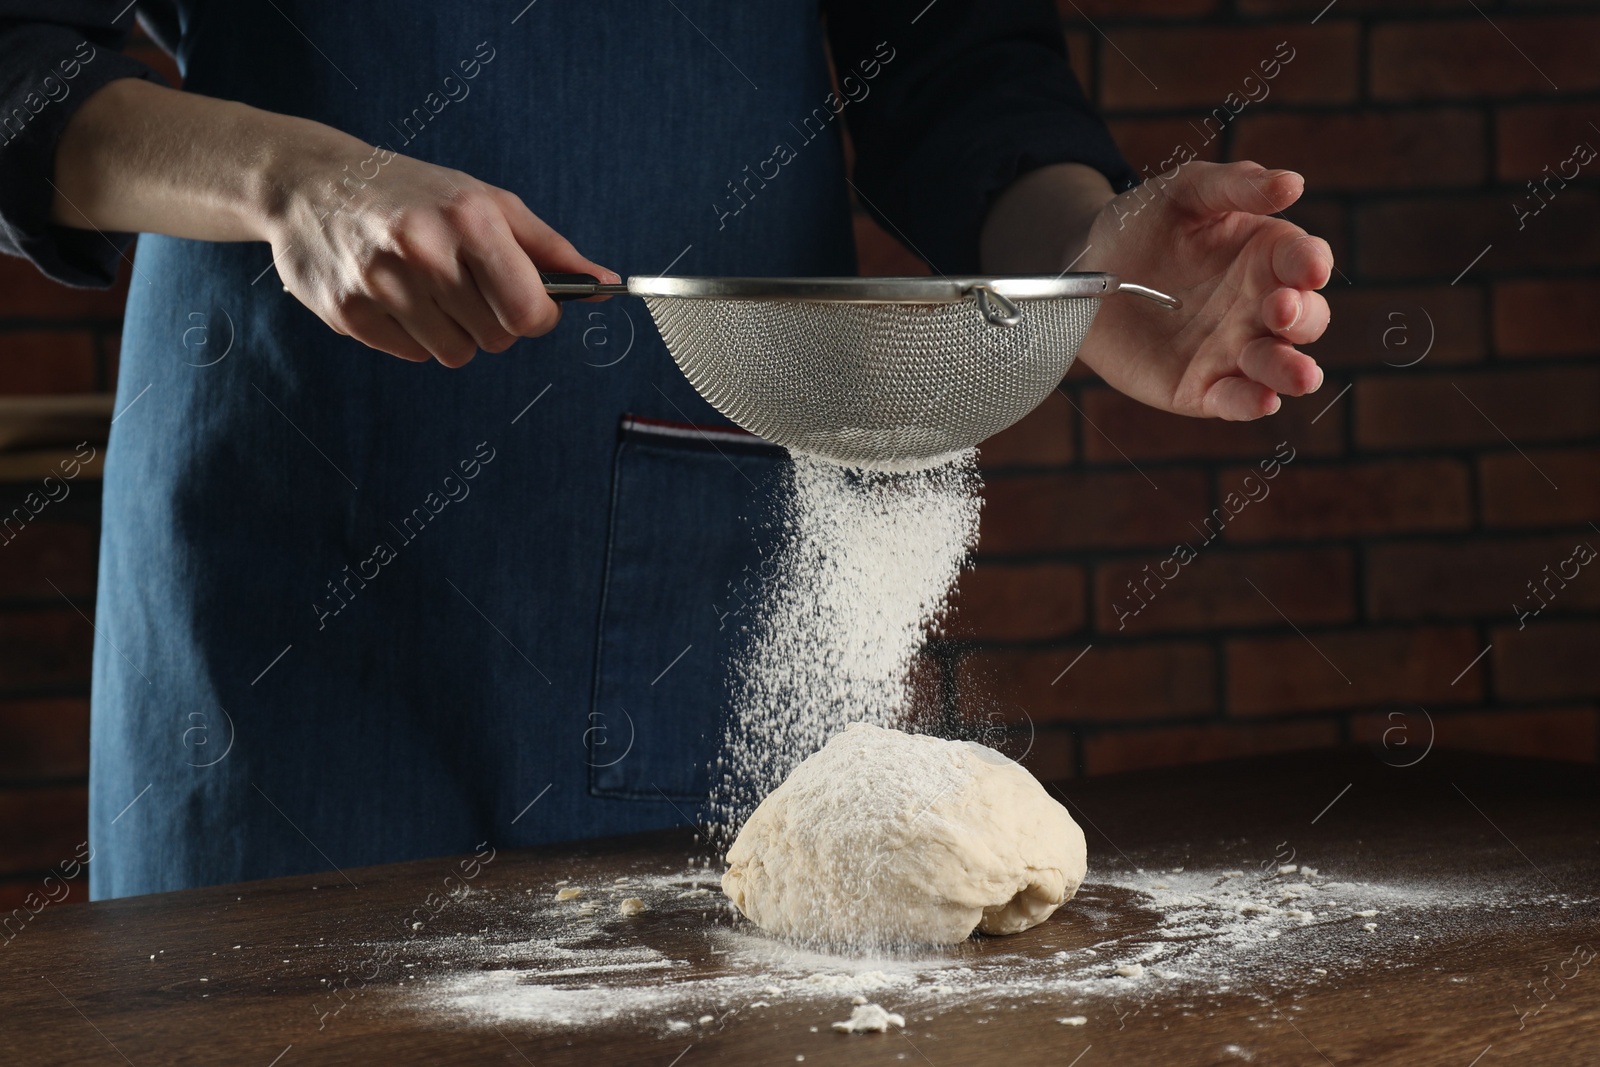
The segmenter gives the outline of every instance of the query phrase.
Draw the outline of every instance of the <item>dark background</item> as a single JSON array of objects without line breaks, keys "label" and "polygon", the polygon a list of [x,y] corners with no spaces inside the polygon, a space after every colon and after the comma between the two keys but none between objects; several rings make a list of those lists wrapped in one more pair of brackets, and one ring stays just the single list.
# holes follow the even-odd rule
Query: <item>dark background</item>
[{"label": "dark background", "polygon": [[[1322,390],[1255,424],[1224,424],[1172,417],[1129,402],[1078,368],[1043,408],[983,448],[987,500],[977,569],[963,577],[957,622],[930,650],[930,673],[953,712],[1012,731],[1005,746],[1049,778],[1362,741],[1402,763],[1429,745],[1594,762],[1600,733],[1600,567],[1585,567],[1522,625],[1512,606],[1537,607],[1529,591],[1585,542],[1600,547],[1600,181],[1600,158],[1533,194],[1525,183],[1555,173],[1581,143],[1600,149],[1600,17],[1585,4],[1259,0],[1065,0],[1059,5],[1075,67],[1136,169],[1152,174],[1185,142],[1207,160],[1251,159],[1304,173],[1309,193],[1286,216],[1332,243],[1338,267],[1327,291],[1334,323],[1311,351],[1328,370]],[[98,519],[98,465],[0,553],[0,911],[9,910],[85,837],[89,678]],[[109,293],[60,288],[20,261],[0,256],[0,400],[112,391],[126,277]],[[1207,547],[1192,529],[1285,440],[1297,456]],[[1181,540],[1200,553],[1121,630],[1111,603],[1135,604],[1124,583],[1168,557]],[[68,449],[0,452],[0,498],[9,506],[55,468]],[[857,218],[862,273],[924,273],[919,262],[863,216]],[[1283,42],[1295,51],[1260,101],[1204,123]],[[179,82],[168,57],[143,41],[130,49]]]}]

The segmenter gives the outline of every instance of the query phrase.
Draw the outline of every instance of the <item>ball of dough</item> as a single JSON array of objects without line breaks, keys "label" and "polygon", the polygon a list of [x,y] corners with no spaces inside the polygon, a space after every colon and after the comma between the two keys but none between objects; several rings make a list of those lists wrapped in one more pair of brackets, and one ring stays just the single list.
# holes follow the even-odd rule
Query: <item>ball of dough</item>
[{"label": "ball of dough", "polygon": [[771,934],[796,940],[844,945],[948,944],[962,941],[976,929],[988,934],[1016,933],[1042,922],[1077,891],[1086,873],[1085,836],[1067,812],[1024,768],[994,750],[972,742],[955,742],[855,722],[798,766],[754,811],[729,849],[722,889],[746,917]]}]

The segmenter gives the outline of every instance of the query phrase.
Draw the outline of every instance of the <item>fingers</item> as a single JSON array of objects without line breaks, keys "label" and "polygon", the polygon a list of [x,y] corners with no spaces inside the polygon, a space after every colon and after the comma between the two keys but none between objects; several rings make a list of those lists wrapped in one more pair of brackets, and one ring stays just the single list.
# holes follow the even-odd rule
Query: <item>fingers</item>
[{"label": "fingers", "polygon": [[[540,336],[551,331],[560,320],[560,306],[545,293],[538,272],[589,274],[603,283],[618,284],[620,276],[579,254],[573,245],[529,210],[520,198],[506,190],[485,186],[496,224],[463,245],[463,256],[484,297],[507,332],[515,336]],[[610,299],[600,295],[589,300]]]},{"label": "fingers", "polygon": [[540,336],[552,330],[560,320],[560,308],[545,292],[536,267],[516,238],[510,221],[503,212],[499,198],[494,198],[485,206],[484,213],[493,217],[486,225],[481,218],[474,221],[461,248],[461,257],[479,294],[504,332],[513,338]]},{"label": "fingers", "polygon": [[1281,405],[1281,400],[1274,391],[1265,385],[1243,377],[1232,376],[1222,378],[1213,383],[1201,399],[1201,414],[1230,421],[1248,421],[1275,413]]},{"label": "fingers", "polygon": [[387,302],[389,312],[415,341],[435,359],[447,367],[455,368],[466,365],[476,354],[479,345],[458,322],[442,308],[435,296],[434,287],[420,277],[409,275],[402,278]]},{"label": "fingers", "polygon": [[1333,257],[1330,245],[1321,238],[1302,233],[1298,236],[1279,241],[1274,245],[1272,259],[1274,273],[1281,284],[1299,289],[1315,290],[1327,285],[1333,266]]},{"label": "fingers", "polygon": [[527,208],[520,198],[506,190],[490,187],[490,193],[499,205],[517,243],[537,267],[546,272],[591,274],[603,283],[614,284],[621,282],[619,275],[581,255],[570,242]]},{"label": "fingers", "polygon": [[397,321],[374,302],[365,301],[344,313],[342,324],[336,325],[335,329],[354,338],[371,348],[414,362],[427,362],[433,358],[432,354],[412,337]]},{"label": "fingers", "polygon": [[[499,312],[489,304],[484,287],[479,284],[477,274],[464,263],[458,261],[456,276],[443,279],[444,283],[434,293],[435,303],[466,333],[470,336],[478,349],[496,353],[504,351],[514,343],[519,333],[502,322]],[[552,317],[557,320],[560,314],[557,310]]]},{"label": "fingers", "polygon": [[479,347],[472,337],[432,298],[420,299],[399,316],[399,320],[411,335],[430,352],[433,357],[446,367],[458,368],[473,360]]},{"label": "fingers", "polygon": [[1267,294],[1262,300],[1262,317],[1265,327],[1290,344],[1308,344],[1320,338],[1330,321],[1330,310],[1326,300],[1320,293],[1292,288],[1279,288]]},{"label": "fingers", "polygon": [[289,288],[335,330],[410,361],[434,359],[451,368],[466,364],[481,350],[504,352],[518,337],[545,335],[560,322],[560,308],[545,291],[538,272],[585,273],[612,284],[619,276],[578,253],[571,243],[532,213],[517,196],[459,173],[397,155],[391,168],[367,198],[332,217],[294,214],[274,242],[275,256],[285,248],[297,250],[280,269]]},{"label": "fingers", "polygon": [[1304,178],[1297,173],[1286,170],[1269,170],[1253,162],[1215,164],[1196,161],[1184,165],[1175,179],[1163,188],[1182,207],[1202,216],[1236,211],[1266,216],[1281,211],[1296,201],[1304,190]]},{"label": "fingers", "polygon": [[1246,344],[1240,354],[1239,369],[1250,380],[1274,392],[1292,396],[1299,396],[1315,391],[1323,382],[1323,372],[1312,358],[1277,338],[1266,337],[1256,339]]},{"label": "fingers", "polygon": [[1262,337],[1247,343],[1240,354],[1239,368],[1243,375],[1231,375],[1215,381],[1201,399],[1202,414],[1232,421],[1247,421],[1275,413],[1281,406],[1281,395],[1300,396],[1314,391],[1322,385],[1324,374],[1312,358],[1276,337]]},{"label": "fingers", "polygon": [[[403,298],[386,302],[395,309],[393,315],[381,304],[369,298],[358,298],[348,302],[333,325],[336,331],[352,337],[368,346],[413,362],[426,362],[433,359],[450,368],[462,367],[475,356],[477,350],[504,351],[515,339],[498,332],[498,322],[480,299],[477,312],[449,312],[425,292],[411,291]],[[486,326],[493,334],[485,344],[461,325],[463,319],[474,321],[481,330]]]}]

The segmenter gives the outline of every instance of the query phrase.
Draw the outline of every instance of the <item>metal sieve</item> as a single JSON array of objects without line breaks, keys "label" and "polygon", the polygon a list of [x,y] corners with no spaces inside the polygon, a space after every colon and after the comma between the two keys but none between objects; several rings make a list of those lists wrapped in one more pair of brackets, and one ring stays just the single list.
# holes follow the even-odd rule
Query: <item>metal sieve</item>
[{"label": "metal sieve", "polygon": [[586,275],[544,275],[547,291],[557,300],[626,292],[643,298],[676,364],[703,397],[737,425],[769,441],[851,467],[912,468],[977,444],[1016,422],[1039,405],[1064,378],[1104,296],[1123,290],[1176,309],[1179,300],[1105,273],[1077,273],[1058,276],[826,278],[633,277],[624,284],[605,285]]}]

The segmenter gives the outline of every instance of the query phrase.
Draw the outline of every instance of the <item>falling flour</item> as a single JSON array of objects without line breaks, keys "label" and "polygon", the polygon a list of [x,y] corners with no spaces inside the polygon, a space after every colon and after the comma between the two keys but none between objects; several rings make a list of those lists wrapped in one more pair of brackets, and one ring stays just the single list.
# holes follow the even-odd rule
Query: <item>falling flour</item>
[{"label": "falling flour", "polygon": [[732,712],[714,774],[710,811],[716,842],[725,848],[750,811],[800,763],[853,720],[886,727],[904,724],[912,712],[913,663],[925,639],[946,610],[951,589],[976,542],[981,500],[975,450],[968,450],[928,469],[900,472],[850,470],[807,456],[795,456],[773,576],[731,672]]}]

